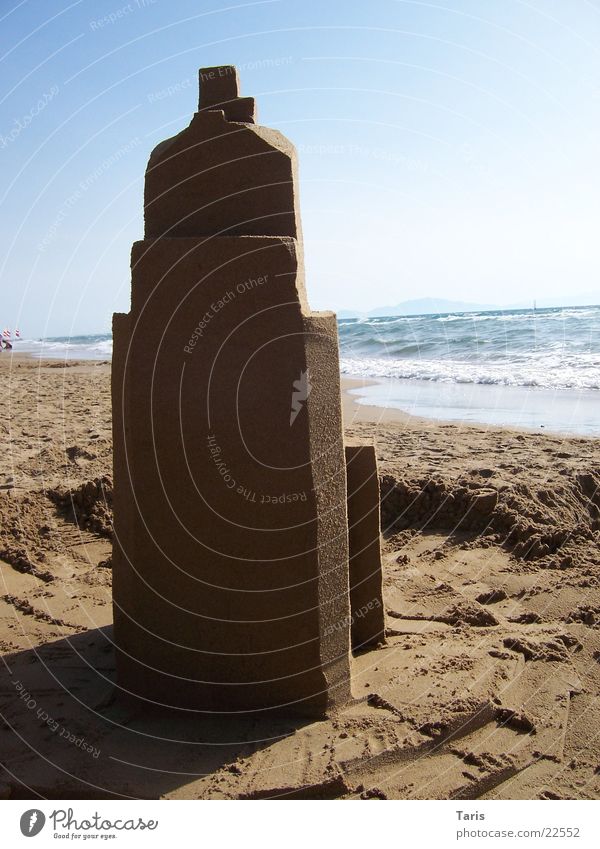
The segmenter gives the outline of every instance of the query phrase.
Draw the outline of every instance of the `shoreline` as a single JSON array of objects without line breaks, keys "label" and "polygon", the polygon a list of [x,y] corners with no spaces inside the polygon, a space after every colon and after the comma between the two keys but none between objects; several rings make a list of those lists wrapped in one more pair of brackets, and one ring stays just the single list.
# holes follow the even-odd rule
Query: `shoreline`
[{"label": "shoreline", "polygon": [[[480,432],[482,428],[497,432],[501,431],[571,439],[595,440],[600,438],[598,435],[565,429],[553,428],[551,424],[536,427],[514,424],[498,424],[476,419],[466,420],[420,415],[398,407],[381,405],[375,402],[370,403],[368,392],[387,385],[383,378],[366,378],[341,374],[340,379],[344,428],[351,428],[356,425],[371,425],[375,427],[400,426],[411,429],[432,430],[451,427],[461,431],[472,429]],[[110,359],[95,359],[39,358],[28,352],[14,351],[0,355],[0,369],[10,371],[21,367],[53,370],[66,369],[71,373],[97,373],[100,368],[110,371]]]},{"label": "shoreline", "polygon": [[449,424],[457,424],[452,422],[441,422],[412,414],[399,408],[385,407],[374,404],[367,404],[361,403],[356,399],[364,397],[358,390],[367,387],[377,385],[381,382],[376,379],[342,375],[341,380],[342,409],[345,428],[357,424],[399,424],[407,426]]},{"label": "shoreline", "polygon": [[[485,415],[478,417],[478,412],[496,409],[492,406],[485,407],[473,406],[465,407],[468,417],[417,414],[401,407],[377,403],[383,394],[394,387],[394,379],[368,378],[341,374],[341,381],[344,418],[347,423],[358,422],[386,425],[393,423],[419,427],[452,426],[462,430],[468,428],[512,431],[537,435],[558,436],[573,439],[600,439],[600,429],[596,423],[595,409],[598,401],[591,393],[565,390],[555,391],[523,387],[499,387],[470,385],[468,390],[478,393],[482,390],[489,399],[508,396],[511,401],[520,398],[546,403],[549,399],[551,405],[539,411],[539,417],[546,416],[546,422],[538,425],[486,420]],[[585,418],[571,427],[554,423],[548,413],[552,408],[552,401],[563,410],[563,418],[581,403],[582,397],[588,406],[587,428],[594,427],[599,432],[586,432],[583,425]],[[412,401],[421,392],[432,394],[448,391],[447,387],[418,381],[403,381],[404,386],[408,385]],[[459,392],[461,388],[453,386],[451,391]],[[425,404],[424,409],[432,409],[431,405]],[[406,406],[410,405],[411,399],[407,399]],[[556,394],[564,391],[564,396]]]}]

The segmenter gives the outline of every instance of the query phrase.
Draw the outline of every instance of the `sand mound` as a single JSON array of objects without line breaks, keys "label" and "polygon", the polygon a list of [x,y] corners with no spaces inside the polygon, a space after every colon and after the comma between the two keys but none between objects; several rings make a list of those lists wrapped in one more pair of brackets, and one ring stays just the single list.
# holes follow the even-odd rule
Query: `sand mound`
[{"label": "sand mound", "polygon": [[49,504],[39,493],[19,498],[11,497],[0,498],[0,559],[11,565],[16,571],[34,576],[47,583],[53,581],[53,574],[44,567],[50,552],[54,549],[52,529],[48,523]]},{"label": "sand mound", "polygon": [[24,495],[0,495],[0,559],[11,566],[14,571],[33,576],[46,584],[51,583],[64,568],[65,558],[70,559],[73,547],[98,539],[105,540],[112,537],[112,489],[109,477],[103,477],[82,484],[72,489],[61,488],[44,491],[32,491]]},{"label": "sand mound", "polygon": [[453,605],[434,617],[435,620],[453,625],[466,624],[478,627],[488,627],[498,625],[498,619],[490,612],[477,603],[464,601]]},{"label": "sand mound", "polygon": [[569,623],[581,623],[593,628],[600,628],[600,608],[596,606],[586,605],[579,605],[567,615],[565,621]]},{"label": "sand mound", "polygon": [[458,481],[455,485],[442,479],[397,480],[393,475],[384,475],[381,480],[382,524],[384,531],[398,531],[413,527],[449,528],[481,531],[487,527],[498,502],[498,492],[488,487],[482,487],[468,481]]},{"label": "sand mound", "polygon": [[67,520],[71,521],[79,527],[108,538],[112,538],[112,502],[113,492],[111,479],[106,476],[102,476],[93,480],[87,481],[74,488],[59,487],[47,490],[46,494],[57,507]]},{"label": "sand mound", "polygon": [[567,569],[573,567],[573,554],[569,552],[570,544],[591,543],[597,545],[600,540],[600,471],[596,468],[586,471],[563,471],[558,486],[555,480],[549,480],[545,486],[533,486],[523,482],[503,484],[494,490],[487,482],[465,477],[452,482],[443,478],[403,480],[389,474],[384,475],[381,481],[382,527],[388,534],[412,528],[431,531],[442,530],[483,535],[491,542],[503,545],[518,559],[529,561],[543,561],[542,568]]}]

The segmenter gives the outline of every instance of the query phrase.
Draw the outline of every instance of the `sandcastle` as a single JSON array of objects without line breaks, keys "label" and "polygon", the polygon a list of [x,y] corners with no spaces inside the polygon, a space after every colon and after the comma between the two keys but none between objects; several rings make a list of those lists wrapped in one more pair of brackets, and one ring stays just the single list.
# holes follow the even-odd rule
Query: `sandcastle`
[{"label": "sandcastle", "polygon": [[239,97],[236,68],[224,66],[200,70],[200,106],[187,129],[158,145],[150,156],[145,185],[145,238],[132,248],[131,312],[114,316],[113,394],[115,543],[113,556],[115,636],[119,690],[154,704],[220,714],[275,709],[319,716],[350,700],[351,651],[383,641],[377,469],[372,445],[343,446],[337,330],[334,313],[310,311],[305,293],[295,149],[279,132],[254,125],[254,99]]}]

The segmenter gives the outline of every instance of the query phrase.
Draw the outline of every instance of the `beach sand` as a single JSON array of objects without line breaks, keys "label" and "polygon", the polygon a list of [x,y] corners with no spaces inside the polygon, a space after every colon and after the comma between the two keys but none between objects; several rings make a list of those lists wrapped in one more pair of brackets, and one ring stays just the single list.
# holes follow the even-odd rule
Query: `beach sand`
[{"label": "beach sand", "polygon": [[300,724],[261,716],[222,720],[217,716],[145,710],[114,697],[110,552],[111,485],[110,364],[43,361],[1,354],[0,379],[5,401],[0,426],[0,761],[0,798],[456,798],[597,798],[600,794],[600,492],[600,446],[597,440],[421,420],[401,412],[361,406],[345,394],[345,422],[349,434],[376,437],[381,475],[387,646],[352,658],[354,703],[328,720]]}]

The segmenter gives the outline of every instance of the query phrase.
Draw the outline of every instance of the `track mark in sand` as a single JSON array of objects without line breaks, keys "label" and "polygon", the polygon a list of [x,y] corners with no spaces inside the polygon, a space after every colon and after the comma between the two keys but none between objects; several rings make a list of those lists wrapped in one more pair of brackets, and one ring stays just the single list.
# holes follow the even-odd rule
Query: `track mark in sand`
[{"label": "track mark in sand", "polygon": [[51,583],[54,579],[54,575],[48,571],[41,569],[31,562],[24,552],[10,549],[4,549],[0,551],[0,560],[17,572],[24,574],[30,574],[45,583]]},{"label": "track mark in sand", "polygon": [[[496,706],[487,701],[477,704],[473,709],[461,713],[452,719],[435,721],[421,725],[418,730],[421,735],[421,740],[415,744],[407,745],[405,741],[396,746],[391,747],[368,758],[360,757],[340,762],[343,774],[357,781],[368,782],[371,777],[376,778],[380,777],[382,772],[404,765],[415,765],[421,758],[438,752],[451,741],[455,741],[487,725],[495,718]],[[377,706],[385,709],[386,703],[384,699],[373,694],[381,702]]]},{"label": "track mark in sand", "polygon": [[579,605],[565,617],[565,622],[570,623],[580,623],[592,628],[600,629],[600,608],[589,605]]},{"label": "track mark in sand", "polygon": [[0,598],[4,601],[25,615],[31,616],[37,620],[59,626],[71,628],[77,631],[85,630],[82,626],[74,625],[58,618],[53,617],[48,613],[33,607],[26,599],[22,599],[10,594],[1,595]]},{"label": "track mark in sand", "polygon": [[281,739],[265,748],[261,748],[235,763],[237,775],[233,778],[231,765],[224,767],[220,774],[226,778],[211,788],[218,792],[242,799],[335,799],[352,792],[334,759],[334,753],[330,735],[332,727],[318,723],[313,726],[298,729],[292,734],[286,733]]},{"label": "track mark in sand", "polygon": [[465,601],[453,605],[434,617],[436,621],[444,622],[451,625],[466,624],[478,627],[487,627],[499,625],[498,619],[488,610],[476,603]]},{"label": "track mark in sand", "polygon": [[277,787],[255,790],[240,794],[238,798],[243,800],[280,799],[333,800],[351,794],[352,790],[340,772],[314,783],[297,786],[284,785]]},{"label": "track mark in sand", "polygon": [[436,614],[421,614],[399,613],[391,608],[386,611],[390,618],[412,621],[435,622],[449,625],[466,624],[476,627],[494,627],[500,623],[491,611],[474,602],[461,601]]},{"label": "track mark in sand", "polygon": [[497,588],[495,589],[491,589],[480,594],[475,599],[478,603],[486,605],[494,604],[506,600],[510,597],[504,588]]},{"label": "track mark in sand", "polygon": [[[420,726],[420,733],[431,737],[419,744],[407,746],[406,741],[368,759],[355,758],[339,764],[346,780],[354,786],[354,796],[359,795],[365,787],[375,787],[389,798],[432,798],[477,799],[488,794],[503,793],[502,787],[528,769],[543,761],[560,762],[563,756],[563,740],[568,720],[569,695],[573,685],[564,681],[564,688],[560,722],[554,727],[548,727],[545,716],[530,715],[521,708],[515,709],[489,701],[476,704],[456,717],[447,716]],[[550,689],[554,692],[555,682]]]},{"label": "track mark in sand", "polygon": [[432,738],[435,748],[468,735],[494,721],[497,717],[497,706],[489,701],[483,701],[470,710],[462,711],[454,718],[427,722],[420,726],[419,732]]},{"label": "track mark in sand", "polygon": [[536,728],[535,723],[523,712],[518,712],[514,710],[506,708],[498,708],[496,712],[496,719],[501,726],[507,727],[512,729],[518,733],[525,734],[536,734]]},{"label": "track mark in sand", "polygon": [[570,662],[570,656],[567,649],[568,640],[569,635],[557,635],[556,639],[550,639],[543,641],[535,641],[527,638],[519,637],[506,637],[503,641],[503,645],[507,648],[523,655],[526,661],[566,662]]},{"label": "track mark in sand", "polygon": [[389,711],[396,716],[402,721],[408,721],[403,712],[377,693],[373,692],[368,694],[366,701],[368,705],[375,708]]},{"label": "track mark in sand", "polygon": [[61,543],[66,547],[71,549],[100,542],[102,541],[106,544],[106,538],[84,528],[68,522],[61,518],[57,518],[56,523],[57,531],[60,536]]},{"label": "track mark in sand", "polygon": [[[516,718],[516,713],[487,703],[465,720],[446,726],[442,723],[432,723],[438,727],[427,729],[432,733],[440,732],[438,737],[421,746],[382,754],[360,767],[359,763],[353,771],[350,764],[342,764],[344,773],[356,781],[360,779],[360,786],[370,785],[379,787],[389,798],[427,798],[476,799],[498,787],[545,756],[533,749],[534,731],[526,732],[524,726],[533,727],[527,720],[517,721],[518,729],[509,727],[510,718]],[[515,739],[522,738],[523,742],[519,747],[503,741],[510,753],[478,751],[482,743],[481,734],[494,725],[515,734]],[[460,749],[456,745],[460,740]]]},{"label": "track mark in sand", "polygon": [[476,628],[489,628],[499,624],[493,613],[475,602],[461,601],[451,605],[439,613],[424,614],[420,613],[399,613],[395,610],[386,610],[388,616],[392,619],[403,619],[409,622],[440,622],[446,625],[471,625]]},{"label": "track mark in sand", "polygon": [[526,611],[511,617],[507,617],[507,621],[513,624],[539,624],[544,621],[543,617],[539,613],[532,611]]},{"label": "track mark in sand", "polygon": [[393,623],[399,627],[386,627],[385,632],[386,638],[413,636],[426,636],[432,634],[440,634],[447,630],[450,630],[450,626],[443,623],[425,619],[403,619],[397,620]]},{"label": "track mark in sand", "polygon": [[539,758],[531,756],[524,759],[516,758],[511,762],[511,758],[507,756],[507,764],[498,768],[483,776],[474,776],[471,785],[466,785],[458,789],[454,792],[450,794],[450,798],[459,800],[474,800],[480,798],[485,794],[490,792],[516,776],[534,764],[538,762]]}]

